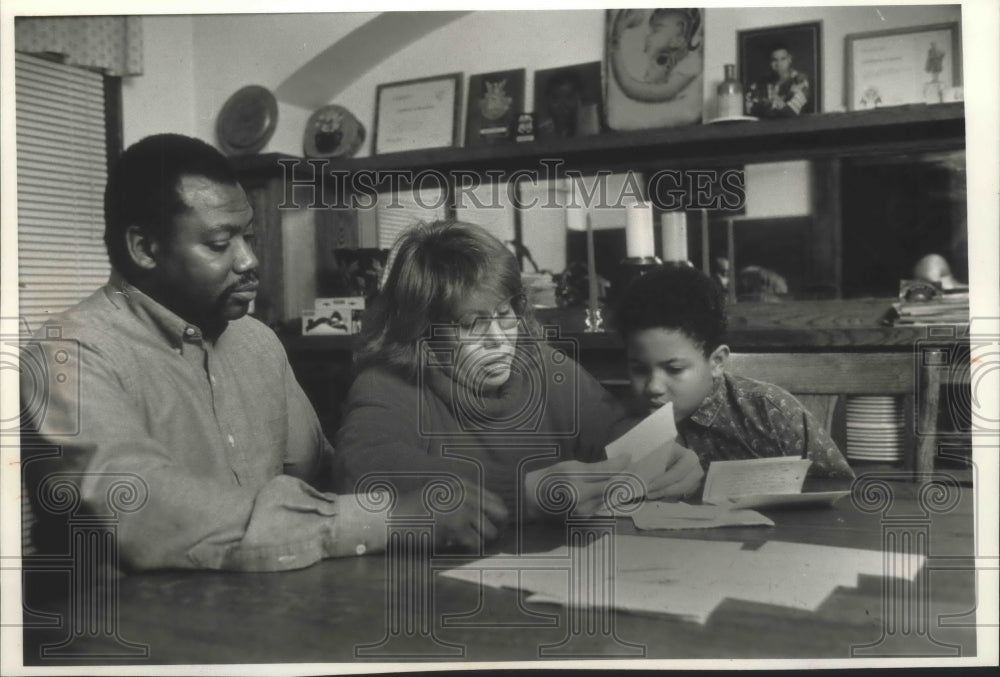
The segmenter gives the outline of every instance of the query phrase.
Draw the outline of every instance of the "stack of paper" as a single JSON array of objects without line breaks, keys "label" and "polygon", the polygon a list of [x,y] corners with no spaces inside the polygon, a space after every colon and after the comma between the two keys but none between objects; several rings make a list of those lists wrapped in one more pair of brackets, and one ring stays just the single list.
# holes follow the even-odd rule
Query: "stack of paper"
[{"label": "stack of paper", "polygon": [[899,301],[893,304],[889,316],[894,325],[902,325],[956,323],[969,323],[969,292],[967,287],[947,290],[940,289],[937,284],[911,280],[901,280],[900,285]]},{"label": "stack of paper", "polygon": [[[604,608],[639,613],[667,614],[703,624],[719,603],[727,598],[815,611],[836,588],[857,586],[859,575],[884,576],[913,581],[924,563],[924,556],[771,541],[754,551],[742,550],[742,543],[622,536],[613,536],[598,541],[582,549],[562,548],[546,553],[519,556],[499,555],[444,572],[440,575],[484,586],[513,588],[530,594],[528,602],[554,603],[577,608]],[[615,566],[602,569],[609,561]]]}]

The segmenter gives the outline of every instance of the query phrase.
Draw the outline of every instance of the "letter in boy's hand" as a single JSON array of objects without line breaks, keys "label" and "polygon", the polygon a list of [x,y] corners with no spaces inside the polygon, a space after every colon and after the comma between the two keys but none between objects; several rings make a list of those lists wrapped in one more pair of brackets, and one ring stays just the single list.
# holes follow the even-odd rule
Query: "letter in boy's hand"
[{"label": "letter in boy's hand", "polygon": [[624,435],[606,446],[606,453],[609,459],[627,456],[631,461],[625,471],[636,475],[644,482],[647,499],[678,499],[694,492],[699,488],[704,472],[696,454],[676,443],[677,430],[675,425],[673,404],[669,402],[657,409]]},{"label": "letter in boy's hand", "polygon": [[700,488],[704,472],[697,454],[674,441],[665,447],[666,463],[664,471],[647,483],[647,500],[677,500],[694,494]]}]

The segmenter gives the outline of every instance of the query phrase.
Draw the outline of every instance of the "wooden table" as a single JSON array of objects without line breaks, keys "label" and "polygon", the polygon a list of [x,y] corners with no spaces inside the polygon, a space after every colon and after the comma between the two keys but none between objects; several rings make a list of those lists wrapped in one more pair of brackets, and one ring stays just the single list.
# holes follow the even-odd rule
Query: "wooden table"
[{"label": "wooden table", "polygon": [[[974,490],[944,481],[942,489],[872,476],[855,485],[855,496],[867,496],[861,504],[852,497],[841,499],[834,508],[767,511],[776,527],[735,527],[696,531],[642,532],[642,536],[737,541],[752,549],[769,540],[880,550],[885,542],[912,537],[928,556],[927,565],[914,584],[862,576],[856,588],[838,588],[815,613],[727,598],[703,626],[667,616],[644,616],[522,604],[522,594],[432,576],[394,575],[386,555],[326,561],[305,570],[274,574],[166,572],[127,576],[99,587],[102,595],[118,594],[118,615],[106,614],[103,628],[81,616],[59,627],[26,629],[24,663],[33,665],[126,664],[281,663],[365,661],[493,661],[575,659],[583,652],[594,658],[848,658],[855,654],[876,656],[907,655],[976,655],[973,518]],[[524,552],[542,552],[567,542],[567,525],[531,525],[521,533]],[[31,612],[25,620],[45,621],[40,612],[66,614],[65,598],[44,594],[29,601]],[[433,591],[426,604],[410,599],[395,616],[387,612],[387,595],[413,593],[432,581]],[[32,586],[52,591],[66,573],[33,571],[25,574]],[[511,552],[518,538],[511,529],[489,551]],[[65,641],[76,627],[78,636],[52,656],[41,658],[41,647]],[[619,519],[614,529],[621,534],[636,534],[629,519]],[[376,645],[387,638],[391,642],[359,659],[359,647]],[[445,567],[449,561],[434,555],[428,563]],[[390,616],[401,622],[394,634],[388,627]],[[601,632],[600,622],[610,623],[614,633]],[[58,655],[59,651],[80,653],[76,659]],[[542,646],[557,647],[540,656]],[[567,640],[566,655],[557,646]]]}]

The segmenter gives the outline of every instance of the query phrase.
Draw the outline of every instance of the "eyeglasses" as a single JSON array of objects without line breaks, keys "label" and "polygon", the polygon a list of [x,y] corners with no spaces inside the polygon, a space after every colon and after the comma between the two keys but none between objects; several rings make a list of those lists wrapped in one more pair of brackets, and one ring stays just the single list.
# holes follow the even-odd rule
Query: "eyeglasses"
[{"label": "eyeglasses", "polygon": [[460,317],[457,322],[461,335],[469,337],[480,337],[488,335],[494,322],[502,331],[509,331],[517,328],[526,306],[526,299],[523,294],[519,294],[501,303],[487,316],[474,313],[469,313]]}]

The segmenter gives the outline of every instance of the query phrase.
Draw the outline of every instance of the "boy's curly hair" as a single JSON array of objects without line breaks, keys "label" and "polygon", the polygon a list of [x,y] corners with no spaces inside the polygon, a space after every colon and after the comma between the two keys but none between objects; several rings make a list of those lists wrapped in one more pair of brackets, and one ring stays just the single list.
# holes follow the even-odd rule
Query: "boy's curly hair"
[{"label": "boy's curly hair", "polygon": [[709,277],[697,269],[686,266],[667,265],[652,271],[635,280],[625,289],[618,302],[613,318],[615,327],[624,339],[643,329],[657,328],[680,331],[693,341],[707,357],[725,341],[727,319],[724,295],[718,285]]}]

